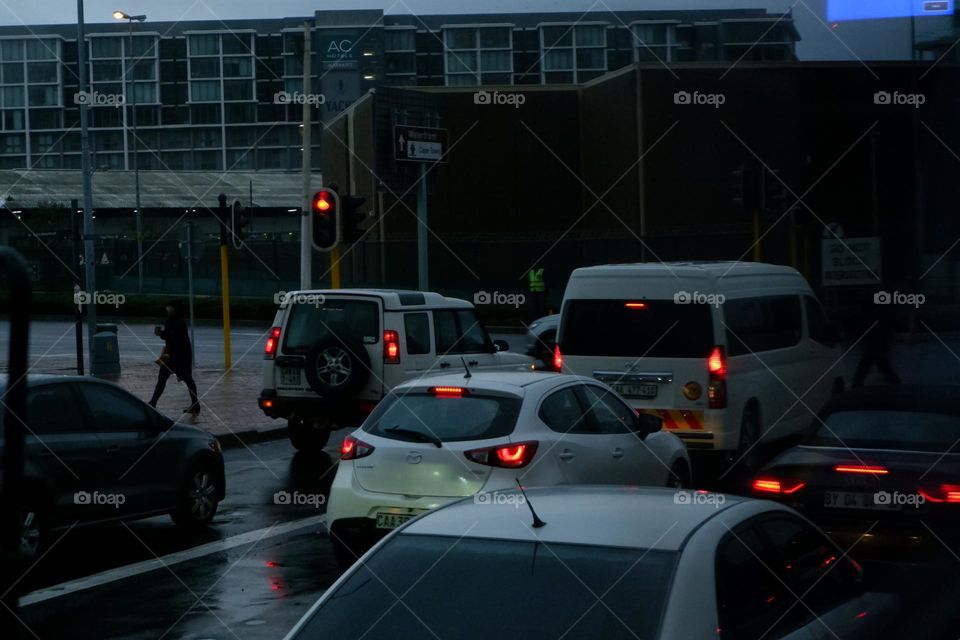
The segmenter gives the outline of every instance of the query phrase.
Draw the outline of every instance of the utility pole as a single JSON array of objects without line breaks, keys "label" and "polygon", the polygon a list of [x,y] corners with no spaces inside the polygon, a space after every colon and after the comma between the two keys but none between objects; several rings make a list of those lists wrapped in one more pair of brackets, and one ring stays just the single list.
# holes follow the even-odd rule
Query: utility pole
[{"label": "utility pole", "polygon": [[232,215],[227,206],[227,196],[221,193],[218,197],[219,207],[220,233],[221,290],[222,294],[222,313],[224,348],[224,362],[225,370],[229,370],[231,366],[230,314],[230,302],[227,229],[226,220],[228,215]]},{"label": "utility pole", "polygon": [[187,221],[186,225],[187,245],[187,261],[188,283],[188,295],[189,313],[190,333],[192,356],[192,363],[195,368],[196,365],[196,344],[194,330],[194,294],[193,271],[193,259],[192,246],[193,240],[192,233],[193,225],[192,221]]},{"label": "utility pole", "polygon": [[[78,200],[74,199],[71,202],[71,224],[72,258],[71,263],[73,269],[79,269],[81,250],[80,246],[81,236],[78,216],[80,209]],[[83,321],[82,306],[75,301],[75,330],[77,361],[77,375],[84,376],[83,335]],[[83,290],[83,281],[77,274],[74,284],[74,291],[79,292]]]},{"label": "utility pole", "polygon": [[303,70],[302,141],[303,146],[302,155],[303,188],[300,248],[301,252],[300,273],[300,289],[310,289],[312,285],[312,255],[310,218],[312,214],[311,171],[311,116],[312,101],[308,99],[311,89],[311,26],[309,21],[304,21]]},{"label": "utility pole", "polygon": [[[93,218],[92,173],[88,124],[89,113],[88,100],[82,100],[80,105],[82,171],[83,207],[84,264],[87,290],[91,300],[87,306],[88,350],[89,371],[91,375],[96,375],[94,352],[94,337],[96,333],[96,276],[95,269],[96,261],[94,240],[95,236]],[[88,93],[87,68],[87,54],[86,50],[83,0],[77,0],[79,93]]]}]

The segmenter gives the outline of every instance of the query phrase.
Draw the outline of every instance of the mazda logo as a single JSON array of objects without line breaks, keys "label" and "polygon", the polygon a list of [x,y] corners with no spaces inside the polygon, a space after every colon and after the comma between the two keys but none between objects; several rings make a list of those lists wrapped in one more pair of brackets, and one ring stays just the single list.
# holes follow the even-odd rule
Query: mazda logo
[{"label": "mazda logo", "polygon": [[422,454],[417,451],[412,451],[407,454],[407,462],[411,464],[419,464],[422,460]]}]

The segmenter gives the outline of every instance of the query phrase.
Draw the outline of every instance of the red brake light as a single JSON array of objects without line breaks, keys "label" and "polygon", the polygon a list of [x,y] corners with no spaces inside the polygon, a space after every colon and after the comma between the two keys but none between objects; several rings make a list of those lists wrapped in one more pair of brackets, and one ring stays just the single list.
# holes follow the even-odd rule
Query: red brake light
[{"label": "red brake light", "polygon": [[562,372],[563,359],[561,351],[559,345],[555,345],[554,349],[553,358],[553,363],[552,363],[554,371],[558,372]]},{"label": "red brake light", "polygon": [[960,504],[960,485],[954,484],[941,484],[937,487],[923,488],[917,490],[927,501],[937,503],[943,503]]},{"label": "red brake light", "polygon": [[477,463],[500,468],[522,468],[531,462],[538,448],[538,441],[523,442],[471,450],[465,452],[465,456],[470,460]]},{"label": "red brake light", "polygon": [[274,359],[276,355],[281,333],[281,327],[272,327],[270,330],[269,335],[265,344],[265,352],[264,359]]},{"label": "red brake light", "polygon": [[627,302],[624,307],[631,309],[647,309],[647,303],[641,302]]},{"label": "red brake light", "polygon": [[713,375],[720,377],[725,378],[727,374],[727,369],[723,347],[716,346],[709,355],[707,363],[708,367],[708,372]]},{"label": "red brake light", "polygon": [[400,363],[400,354],[399,335],[397,331],[391,330],[385,330],[383,336],[384,345],[383,350],[384,363],[391,364],[396,364]]},{"label": "red brake light", "polygon": [[709,408],[718,409],[726,408],[727,404],[727,392],[726,387],[727,369],[727,365],[724,348],[720,346],[715,346],[708,357],[707,361],[708,377],[708,385],[707,392]]},{"label": "red brake light", "polygon": [[769,477],[759,477],[753,481],[752,487],[755,493],[765,494],[790,495],[805,487],[805,482],[793,479],[781,479]]},{"label": "red brake light", "polygon": [[843,465],[835,465],[835,471],[841,473],[865,474],[882,475],[886,475],[890,472],[885,467],[876,465],[855,464]]},{"label": "red brake light", "polygon": [[468,390],[462,387],[442,386],[432,387],[429,390],[430,393],[438,397],[454,397],[458,398],[467,394]]},{"label": "red brake light", "polygon": [[374,451],[374,447],[352,436],[347,436],[343,441],[341,447],[341,460],[354,460],[368,456]]}]

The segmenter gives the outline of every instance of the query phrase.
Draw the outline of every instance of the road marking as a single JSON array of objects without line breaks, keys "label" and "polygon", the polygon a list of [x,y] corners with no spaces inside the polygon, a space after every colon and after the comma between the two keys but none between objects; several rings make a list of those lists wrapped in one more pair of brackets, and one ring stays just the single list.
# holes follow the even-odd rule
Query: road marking
[{"label": "road marking", "polygon": [[280,536],[326,523],[326,515],[322,514],[269,527],[247,532],[155,558],[123,566],[35,591],[28,594],[20,599],[20,606],[25,607],[118,581],[205,556],[214,554],[257,542],[259,540]]}]

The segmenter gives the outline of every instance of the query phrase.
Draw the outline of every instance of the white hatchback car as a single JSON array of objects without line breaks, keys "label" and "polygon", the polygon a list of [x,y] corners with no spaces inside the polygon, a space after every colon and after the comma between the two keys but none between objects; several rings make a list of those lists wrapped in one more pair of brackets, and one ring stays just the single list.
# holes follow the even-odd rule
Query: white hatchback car
[{"label": "white hatchback car", "polygon": [[835,638],[849,640],[913,636],[917,622],[901,615],[899,597],[866,589],[858,566],[814,525],[788,507],[773,502],[691,491],[624,487],[554,487],[496,492],[483,501],[463,500],[424,515],[390,534],[332,585],[287,636],[287,640],[319,640],[334,632],[338,640],[367,639],[455,638],[462,640],[497,638],[619,640],[653,639],[732,640]]},{"label": "white hatchback car", "polygon": [[350,564],[355,556],[389,531],[422,512],[463,497],[515,486],[550,486],[564,484],[621,484],[671,486],[689,486],[691,469],[686,449],[677,437],[662,429],[659,417],[638,414],[609,387],[591,378],[535,372],[477,372],[466,378],[464,373],[423,378],[402,384],[383,400],[360,428],[343,441],[341,461],[329,494],[327,513],[332,542],[342,564]]}]

